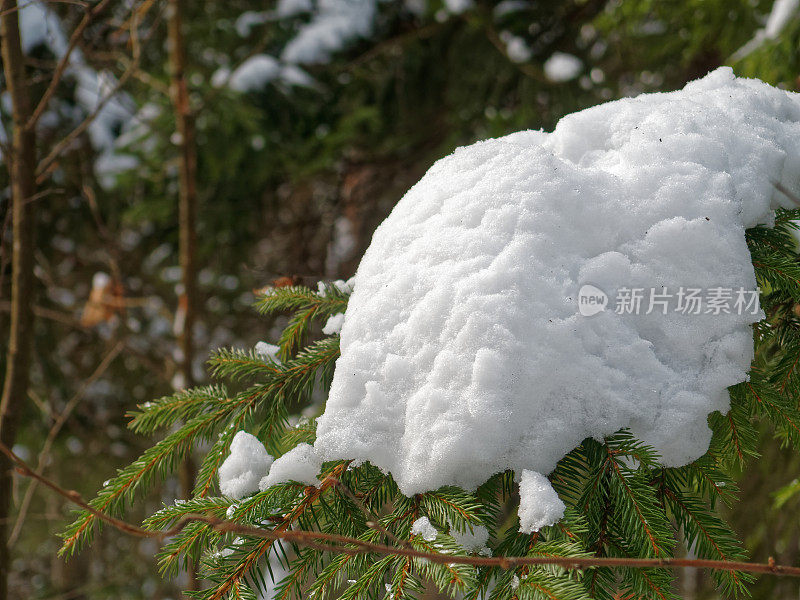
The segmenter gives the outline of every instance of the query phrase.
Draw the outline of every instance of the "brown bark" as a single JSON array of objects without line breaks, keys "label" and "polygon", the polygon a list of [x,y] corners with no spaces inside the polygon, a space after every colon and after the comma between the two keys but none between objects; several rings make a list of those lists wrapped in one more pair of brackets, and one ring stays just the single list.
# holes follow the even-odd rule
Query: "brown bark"
[{"label": "brown bark", "polygon": [[[32,199],[35,193],[35,137],[33,129],[26,127],[32,113],[25,75],[24,57],[21,46],[16,0],[2,0],[0,11],[0,42],[6,86],[12,102],[12,119],[13,125],[11,155],[8,159],[11,185],[11,207],[13,228],[10,326],[5,375],[0,403],[0,441],[7,446],[13,446],[29,385],[29,368],[33,331],[33,252],[34,240]],[[12,472],[10,464],[5,456],[0,456],[0,600],[8,599],[9,548],[6,544],[11,503]]]},{"label": "brown bark", "polygon": [[[189,99],[185,72],[186,68],[186,51],[182,20],[182,6],[180,0],[169,0],[168,36],[169,58],[171,74],[170,94],[175,113],[179,152],[179,233],[180,239],[179,258],[182,271],[183,292],[179,300],[179,310],[182,315],[182,326],[179,331],[181,354],[180,369],[184,387],[190,387],[195,384],[192,369],[194,350],[193,330],[197,314],[196,250],[197,194],[196,185],[197,155],[196,151],[194,118]],[[180,476],[181,490],[185,498],[191,497],[194,481],[194,464],[189,456],[181,468]],[[198,589],[195,572],[189,572],[189,590]]]}]

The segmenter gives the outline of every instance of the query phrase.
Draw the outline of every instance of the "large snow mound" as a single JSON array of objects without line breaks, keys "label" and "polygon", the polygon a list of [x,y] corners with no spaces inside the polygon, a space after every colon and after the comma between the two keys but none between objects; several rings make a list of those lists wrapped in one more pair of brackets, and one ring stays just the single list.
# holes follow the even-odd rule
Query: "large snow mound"
[{"label": "large snow mound", "polygon": [[588,436],[599,438],[625,427],[660,452],[664,465],[682,465],[703,455],[709,444],[708,413],[729,410],[727,387],[745,380],[754,351],[751,324],[763,317],[761,310],[713,314],[655,310],[649,314],[617,314],[611,306],[589,318],[578,313],[577,294],[585,283],[598,287],[613,301],[626,288],[757,289],[743,230],[772,220],[774,207],[790,202],[775,190],[774,182],[800,192],[800,96],[736,76],[724,67],[678,91],[610,102],[563,118],[552,133],[530,131],[473,144],[437,162],[400,202],[376,233],[359,267],[341,333],[341,349],[325,413],[319,418],[316,451],[322,458],[366,460],[391,473],[405,495],[453,484],[472,489],[502,470],[551,472],[556,462]]}]

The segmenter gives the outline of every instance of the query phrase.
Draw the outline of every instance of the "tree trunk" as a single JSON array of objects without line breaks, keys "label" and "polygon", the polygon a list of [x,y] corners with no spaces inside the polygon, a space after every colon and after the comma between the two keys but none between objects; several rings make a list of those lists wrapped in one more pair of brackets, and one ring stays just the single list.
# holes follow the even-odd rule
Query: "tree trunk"
[{"label": "tree trunk", "polygon": [[[13,126],[11,156],[7,157],[11,184],[11,207],[13,224],[11,302],[9,337],[5,375],[0,403],[0,440],[7,446],[13,446],[27,393],[29,381],[29,368],[33,331],[32,296],[34,279],[33,274],[33,252],[34,241],[32,200],[35,192],[35,131],[26,127],[31,114],[20,35],[16,0],[2,0],[0,11],[0,40],[6,87],[11,98]],[[10,562],[9,549],[6,542],[11,505],[12,474],[10,465],[4,456],[0,456],[0,600],[8,599],[8,578]]]},{"label": "tree trunk", "polygon": [[[175,112],[179,151],[179,229],[180,241],[179,258],[182,271],[183,290],[179,300],[179,310],[182,314],[182,325],[179,329],[181,356],[180,368],[183,386],[187,388],[195,384],[192,369],[194,351],[193,330],[197,314],[196,255],[196,232],[197,202],[196,179],[197,161],[194,118],[189,101],[185,72],[186,66],[186,52],[182,21],[182,8],[180,0],[169,0],[168,37],[169,59],[171,74],[170,94]],[[194,464],[190,455],[182,466],[180,476],[182,494],[186,498],[191,497],[194,481]],[[189,572],[189,590],[197,589],[196,573]]]}]

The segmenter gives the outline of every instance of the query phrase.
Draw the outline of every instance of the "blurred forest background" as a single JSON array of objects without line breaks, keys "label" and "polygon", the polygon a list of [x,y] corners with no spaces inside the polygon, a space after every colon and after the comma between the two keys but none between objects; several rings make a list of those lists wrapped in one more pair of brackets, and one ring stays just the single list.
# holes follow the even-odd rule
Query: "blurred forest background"
[{"label": "blurred forest background", "polygon": [[[375,228],[435,160],[461,145],[523,129],[553,128],[561,116],[601,102],[642,93],[673,90],[719,66],[796,92],[800,86],[800,1],[785,0],[314,0],[177,2],[173,0],[21,0],[14,12],[19,17],[24,77],[34,107],[48,94],[36,123],[36,193],[31,199],[36,231],[31,258],[34,262],[31,381],[13,444],[15,452],[54,480],[89,497],[117,468],[132,461],[149,443],[126,430],[125,411],[187,383],[208,382],[203,363],[210,349],[223,345],[251,347],[260,340],[274,341],[279,325],[259,319],[250,306],[257,288],[292,281],[310,284],[352,276]],[[9,598],[177,598],[186,580],[162,581],[153,558],[154,544],[107,530],[92,548],[67,564],[55,556],[70,507],[60,498],[19,476],[10,483],[10,512],[0,515],[9,537],[10,560],[0,567],[9,576]],[[800,560],[800,500],[792,494],[800,468],[798,456],[775,450],[742,475],[742,501],[729,516],[756,559],[795,564]],[[0,105],[0,329],[3,344],[8,343],[12,244],[10,186],[12,102],[3,78]],[[764,577],[754,587],[755,598],[797,598],[797,582]],[[148,497],[147,513],[183,495],[178,478]],[[682,573],[681,584],[685,598],[713,597],[699,574]],[[181,214],[191,259],[181,260]]]}]

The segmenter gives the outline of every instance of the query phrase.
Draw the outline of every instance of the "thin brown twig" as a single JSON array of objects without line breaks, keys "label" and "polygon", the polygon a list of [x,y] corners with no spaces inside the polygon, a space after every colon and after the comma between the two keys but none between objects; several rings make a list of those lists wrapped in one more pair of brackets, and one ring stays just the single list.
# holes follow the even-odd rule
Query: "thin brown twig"
[{"label": "thin brown twig", "polygon": [[102,0],[91,9],[87,8],[84,16],[71,35],[68,46],[64,54],[59,61],[47,87],[35,109],[25,126],[26,128],[30,129],[34,127],[46,109],[49,102],[54,94],[61,79],[69,64],[72,53],[76,47],[86,29],[91,23],[105,8],[109,4],[110,0]]},{"label": "thin brown twig", "polygon": [[20,11],[31,5],[42,3],[53,4],[69,4],[79,6],[85,9],[89,4],[80,0],[44,0],[43,2],[40,0],[32,0],[25,3],[6,10],[0,11],[0,17],[11,13]]},{"label": "thin brown twig", "polygon": [[480,567],[497,567],[506,570],[522,566],[552,565],[575,570],[602,567],[653,568],[682,568],[687,567],[725,571],[735,571],[793,577],[800,577],[800,567],[777,564],[771,557],[767,563],[676,558],[649,559],[631,558],[535,556],[490,557],[464,556],[420,551],[405,547],[394,547],[365,541],[341,535],[299,530],[271,530],[258,528],[197,514],[189,514],[182,518],[170,530],[158,531],[148,530],[113,517],[93,508],[75,491],[67,490],[43,476],[39,475],[10,449],[0,442],[0,451],[12,461],[21,475],[34,478],[53,491],[92,514],[102,521],[129,535],[160,540],[175,536],[191,522],[202,522],[208,524],[215,532],[269,540],[284,540],[322,551],[354,555],[374,553],[384,555],[403,556],[439,564],[459,564]]},{"label": "thin brown twig", "polygon": [[44,415],[50,418],[54,418],[54,414],[52,409],[49,404],[39,397],[35,390],[31,389],[28,395],[31,400],[41,412]]},{"label": "thin brown twig", "polygon": [[522,566],[552,565],[570,569],[580,570],[597,567],[659,568],[678,568],[689,567],[715,570],[757,573],[794,577],[800,577],[800,567],[775,564],[773,558],[767,563],[671,558],[653,559],[541,556],[492,557],[466,556],[420,551],[410,548],[399,548],[338,535],[311,531],[291,530],[279,532],[252,527],[201,515],[188,515],[166,534],[173,535],[188,523],[198,521],[207,523],[217,532],[264,539],[282,539],[325,551],[355,555],[373,553],[385,555],[404,556],[441,564],[459,564],[480,567],[499,567],[506,570]]},{"label": "thin brown twig", "polygon": [[42,184],[46,179],[51,169],[59,157],[72,143],[77,138],[87,129],[110,100],[114,98],[118,92],[122,89],[132,75],[134,67],[133,64],[138,64],[138,59],[126,70],[109,93],[100,100],[92,112],[76,127],[59,142],[55,145],[51,151],[39,164],[36,171],[37,177],[37,184]]},{"label": "thin brown twig", "polygon": [[[53,443],[66,422],[91,385],[104,374],[113,361],[121,352],[126,344],[120,340],[103,359],[93,373],[83,382],[81,386],[67,403],[62,411],[55,420],[48,433],[47,437],[38,457],[36,470],[38,474],[42,475],[48,461]],[[38,483],[36,479],[32,479],[26,491],[20,506],[14,526],[6,541],[9,547],[14,545],[20,534],[34,493]]]},{"label": "thin brown twig", "polygon": [[[11,224],[12,208],[8,206],[4,217],[3,222],[0,226],[0,298],[2,298],[4,287],[6,267],[9,260],[9,254],[6,250],[6,242],[9,237],[7,233]],[[8,150],[4,147],[3,152],[5,156],[9,156]]]},{"label": "thin brown twig", "polygon": [[375,529],[400,546],[410,546],[408,540],[400,540],[390,531],[381,525],[380,520],[376,514],[365,506],[363,502],[345,485],[339,479],[335,479],[334,484],[336,488],[350,498],[367,518],[366,524],[371,528]]},{"label": "thin brown twig", "polygon": [[[142,83],[148,86],[153,90],[165,96],[169,96],[169,87],[161,81],[147,72],[141,69],[135,69],[133,75],[133,77]],[[126,56],[119,56],[117,59],[124,68],[128,68],[133,62]]]},{"label": "thin brown twig", "polygon": [[35,479],[45,486],[96,517],[106,523],[125,533],[138,537],[157,538],[162,538],[171,532],[153,532],[110,516],[97,510],[88,504],[77,491],[65,489],[53,481],[39,474],[4,444],[0,441],[0,453],[4,454],[16,467],[17,472],[21,475]]},{"label": "thin brown twig", "polygon": [[[79,329],[86,329],[82,324],[69,313],[46,308],[40,306],[34,305],[32,309],[35,316],[54,321]],[[0,300],[0,312],[8,312],[12,309],[10,301]]]},{"label": "thin brown twig", "polygon": [[[141,56],[140,43],[137,33],[138,20],[134,19],[131,25],[131,39],[133,60],[125,70],[115,85],[104,97],[99,100],[93,111],[86,116],[82,122],[53,147],[49,154],[38,164],[36,171],[37,183],[41,184],[46,178],[59,157],[72,143],[79,136],[89,127],[109,101],[114,98],[132,76],[139,66]],[[145,40],[149,37],[149,33]]]},{"label": "thin brown twig", "polygon": [[800,198],[789,190],[781,183],[777,182],[773,182],[774,187],[789,199],[796,205],[800,206]]}]

